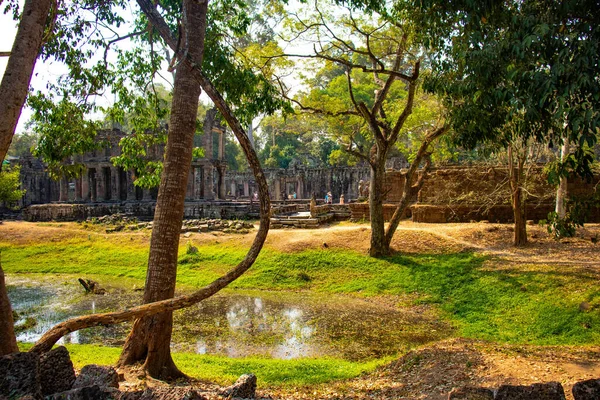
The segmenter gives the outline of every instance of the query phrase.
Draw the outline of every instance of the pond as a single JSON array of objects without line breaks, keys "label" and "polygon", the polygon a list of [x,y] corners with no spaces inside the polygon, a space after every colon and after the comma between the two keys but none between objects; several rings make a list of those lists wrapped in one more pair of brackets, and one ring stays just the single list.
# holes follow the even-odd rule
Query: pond
[{"label": "pond", "polygon": [[[195,306],[175,312],[172,348],[176,351],[223,355],[231,357],[264,356],[282,359],[329,356],[355,361],[379,358],[403,352],[412,347],[446,337],[452,329],[445,325],[427,307],[404,309],[348,296],[318,295],[283,292],[266,292],[238,293],[229,292],[206,300]],[[7,279],[8,294],[18,318],[16,325],[22,327],[17,334],[18,341],[35,342],[51,326],[70,317],[119,309],[136,305],[141,300],[141,292],[108,287],[108,295],[86,295],[74,278],[63,282],[63,278],[41,282],[9,275]],[[121,324],[113,326],[90,328],[65,336],[61,343],[100,343],[111,346],[122,345],[131,324]]]}]

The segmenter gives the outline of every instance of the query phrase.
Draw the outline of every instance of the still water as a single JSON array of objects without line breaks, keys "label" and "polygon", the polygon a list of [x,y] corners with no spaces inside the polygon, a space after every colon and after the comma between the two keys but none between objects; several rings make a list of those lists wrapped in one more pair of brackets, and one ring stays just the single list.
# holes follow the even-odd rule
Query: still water
[{"label": "still water", "polygon": [[[328,356],[352,360],[366,360],[392,355],[412,347],[445,337],[451,330],[445,326],[427,309],[401,309],[347,296],[317,295],[282,292],[255,292],[240,294],[228,293],[210,298],[195,306],[174,313],[173,350],[240,357],[261,355],[281,359]],[[70,317],[131,307],[139,303],[142,292],[110,288],[107,295],[86,295],[77,283],[60,278],[39,282],[10,275],[7,280],[8,292],[13,308],[18,314],[17,326],[26,324],[28,316],[30,322],[34,319],[36,324],[18,332],[17,339],[23,342],[35,342],[50,327]],[[111,346],[122,345],[130,327],[129,323],[111,326],[86,329],[63,337],[62,343],[100,343]]]}]

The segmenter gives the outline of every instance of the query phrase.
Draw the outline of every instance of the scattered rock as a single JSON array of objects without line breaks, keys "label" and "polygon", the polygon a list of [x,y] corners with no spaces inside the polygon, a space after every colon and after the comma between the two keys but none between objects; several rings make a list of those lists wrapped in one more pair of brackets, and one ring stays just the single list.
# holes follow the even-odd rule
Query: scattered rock
[{"label": "scattered rock", "polygon": [[119,396],[119,400],[205,400],[209,399],[193,389],[185,387],[155,387],[153,388],[149,388],[143,391],[124,393]]},{"label": "scattered rock", "polygon": [[504,385],[500,386],[496,395],[495,400],[530,400],[534,399],[539,400],[565,400],[565,394],[562,385],[558,382],[550,382],[548,383],[538,383],[527,386],[520,386]]},{"label": "scattered rock", "polygon": [[120,392],[112,388],[101,387],[97,385],[87,386],[73,389],[54,394],[45,398],[47,400],[112,400],[119,397]]},{"label": "scattered rock", "polygon": [[39,368],[40,364],[38,355],[33,353],[13,353],[0,358],[0,395],[6,395],[10,398],[21,398],[26,396],[30,396],[36,399],[41,397],[41,390]]},{"label": "scattered rock", "polygon": [[494,394],[491,389],[477,387],[473,387],[465,386],[467,387],[455,388],[449,393],[448,400],[494,400]]},{"label": "scattered rock", "polygon": [[60,346],[44,354],[40,358],[40,379],[42,394],[45,396],[56,393],[70,390],[76,378],[75,374],[68,350],[64,346]]},{"label": "scattered rock", "polygon": [[88,386],[97,385],[101,387],[110,387],[119,388],[119,380],[117,371],[113,368],[108,366],[102,366],[91,364],[92,365],[87,365],[82,368],[73,385],[73,388],[80,388]]},{"label": "scattered rock", "polygon": [[253,374],[245,374],[240,376],[236,382],[232,385],[228,387],[221,390],[220,393],[221,395],[226,397],[233,398],[254,399],[256,390],[257,382],[257,377]]},{"label": "scattered rock", "polygon": [[574,400],[595,400],[600,399],[600,379],[592,379],[590,380],[582,381],[575,384],[572,389]]}]

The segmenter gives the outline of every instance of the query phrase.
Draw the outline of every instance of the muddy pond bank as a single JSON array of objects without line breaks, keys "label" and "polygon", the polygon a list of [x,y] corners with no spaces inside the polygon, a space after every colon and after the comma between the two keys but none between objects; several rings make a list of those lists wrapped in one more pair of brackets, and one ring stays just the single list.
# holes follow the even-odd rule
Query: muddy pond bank
[{"label": "muddy pond bank", "polygon": [[[282,359],[328,356],[354,361],[370,360],[402,353],[413,347],[448,337],[452,330],[429,309],[400,309],[353,297],[283,292],[245,292],[228,291],[192,307],[174,313],[173,351],[230,356],[229,357],[263,356]],[[140,304],[142,291],[108,286],[101,282],[109,291],[106,295],[86,294],[75,278],[69,276],[45,277],[9,275],[7,279],[8,294],[16,314],[17,338],[19,342],[35,342],[50,327],[71,317],[93,313],[111,311]],[[69,334],[62,339],[62,343],[99,344],[110,346],[121,346],[131,325],[127,323],[113,326],[91,328]]]}]

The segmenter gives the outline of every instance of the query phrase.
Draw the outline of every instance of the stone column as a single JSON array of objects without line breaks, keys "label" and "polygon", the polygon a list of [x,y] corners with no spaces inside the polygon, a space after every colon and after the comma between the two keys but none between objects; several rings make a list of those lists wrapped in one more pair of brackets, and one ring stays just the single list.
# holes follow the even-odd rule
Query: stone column
[{"label": "stone column", "polygon": [[185,198],[186,200],[190,200],[194,198],[194,182],[195,184],[194,175],[194,169],[193,165],[190,169],[188,176],[186,193]]},{"label": "stone column", "polygon": [[204,172],[204,180],[203,184],[204,190],[204,199],[213,200],[215,197],[214,185],[213,180],[213,166],[206,166],[203,168]]},{"label": "stone column", "polygon": [[221,199],[226,199],[226,195],[225,174],[226,166],[224,165],[219,165],[217,169],[217,186],[218,198]]},{"label": "stone column", "polygon": [[104,201],[106,196],[106,194],[104,170],[102,167],[98,167],[96,170],[95,178],[96,182],[96,201]]},{"label": "stone column", "polygon": [[126,175],[127,195],[127,201],[134,201],[136,200],[134,180],[134,175],[133,171],[126,171]]},{"label": "stone column", "polygon": [[111,167],[110,169],[111,173],[111,195],[112,193],[111,199],[116,201],[120,200],[120,186],[121,188],[120,179],[120,173],[119,168],[115,167]]},{"label": "stone column", "polygon": [[249,185],[248,181],[244,181],[243,184],[243,188],[244,192],[243,193],[245,197],[246,197],[250,196],[249,189]]},{"label": "stone column", "polygon": [[63,176],[60,180],[59,201],[62,202],[68,202],[69,200],[68,194],[69,188],[69,181]]},{"label": "stone column", "polygon": [[297,194],[297,198],[300,199],[304,198],[304,183],[302,178],[300,177],[297,182],[297,188],[296,192]]},{"label": "stone column", "polygon": [[144,187],[143,192],[143,196],[142,200],[147,201],[151,201],[152,199],[152,198],[151,194],[150,189],[145,189]]},{"label": "stone column", "polygon": [[[213,159],[213,128],[215,121],[217,110],[214,108],[207,111],[205,118],[203,129],[204,136],[203,139],[203,145],[205,152],[205,159],[209,160]],[[206,195],[206,189],[205,191],[205,197]]]},{"label": "stone column", "polygon": [[83,173],[81,179],[81,188],[82,200],[86,202],[90,200],[90,185],[89,180],[90,178],[89,173],[89,169],[86,169]]},{"label": "stone column", "polygon": [[274,194],[275,200],[283,200],[281,197],[281,181],[278,177],[274,182]]},{"label": "stone column", "polygon": [[96,168],[88,172],[89,177],[90,195],[90,200],[93,202],[97,201],[97,185],[98,169]]},{"label": "stone column", "polygon": [[202,189],[203,185],[202,178],[202,167],[196,167],[193,169],[194,173],[194,192],[193,196],[194,200],[197,200],[202,198]]},{"label": "stone column", "polygon": [[75,201],[80,202],[83,200],[82,186],[83,176],[76,178],[75,183]]},{"label": "stone column", "polygon": [[230,184],[230,191],[232,196],[237,197],[237,192],[236,181],[234,180],[232,180]]},{"label": "stone column", "polygon": [[225,131],[223,130],[224,131],[219,131],[218,150],[218,159],[220,160],[224,160],[224,156],[225,138]]}]

